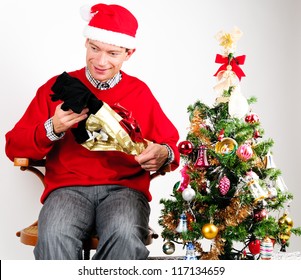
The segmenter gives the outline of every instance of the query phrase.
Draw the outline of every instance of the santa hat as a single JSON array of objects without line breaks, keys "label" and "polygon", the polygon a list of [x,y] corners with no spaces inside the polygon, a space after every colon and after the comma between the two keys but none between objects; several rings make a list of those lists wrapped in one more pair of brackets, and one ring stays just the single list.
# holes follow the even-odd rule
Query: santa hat
[{"label": "santa hat", "polygon": [[134,49],[136,46],[136,32],[138,27],[138,23],[136,19],[133,14],[122,6],[116,5],[97,4],[91,7],[85,6],[81,8],[81,15],[84,20],[88,21],[88,25],[84,29],[84,36],[90,39],[95,40],[125,48]]}]

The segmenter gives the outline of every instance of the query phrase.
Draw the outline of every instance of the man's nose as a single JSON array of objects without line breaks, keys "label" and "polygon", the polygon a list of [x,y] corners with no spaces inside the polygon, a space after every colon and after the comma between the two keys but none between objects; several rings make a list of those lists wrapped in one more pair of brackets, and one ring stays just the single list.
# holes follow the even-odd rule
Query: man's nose
[{"label": "man's nose", "polygon": [[100,52],[97,59],[99,65],[106,65],[107,61],[107,55],[104,53]]}]

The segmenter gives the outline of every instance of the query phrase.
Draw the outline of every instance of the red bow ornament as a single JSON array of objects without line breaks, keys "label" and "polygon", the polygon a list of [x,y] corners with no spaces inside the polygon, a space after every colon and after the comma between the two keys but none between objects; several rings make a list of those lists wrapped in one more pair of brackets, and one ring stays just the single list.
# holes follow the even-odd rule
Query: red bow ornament
[{"label": "red bow ornament", "polygon": [[223,64],[214,75],[215,76],[217,76],[220,71],[225,71],[229,70],[229,65],[231,66],[231,70],[236,74],[240,81],[241,79],[241,77],[245,77],[245,75],[241,68],[238,66],[244,64],[246,56],[245,55],[234,57],[230,56],[226,57],[219,54],[217,54],[216,57],[215,62],[218,63]]}]

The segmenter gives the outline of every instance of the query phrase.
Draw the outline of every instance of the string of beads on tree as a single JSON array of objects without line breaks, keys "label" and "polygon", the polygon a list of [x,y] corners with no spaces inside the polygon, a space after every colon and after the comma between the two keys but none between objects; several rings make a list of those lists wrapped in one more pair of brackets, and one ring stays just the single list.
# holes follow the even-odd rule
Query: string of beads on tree
[{"label": "string of beads on tree", "polygon": [[[175,243],[183,244],[189,254],[185,259],[272,259],[275,244],[279,244],[282,252],[288,247],[291,234],[301,235],[301,227],[295,228],[289,212],[289,206],[293,196],[288,190],[279,170],[274,163],[272,149],[274,142],[271,138],[263,139],[264,133],[258,114],[252,111],[251,104],[257,102],[255,97],[247,98],[241,93],[240,82],[245,75],[241,67],[245,61],[246,55],[235,56],[237,42],[243,34],[237,27],[230,33],[221,31],[215,36],[222,48],[222,54],[217,54],[215,62],[221,65],[214,75],[217,79],[217,83],[214,88],[218,95],[213,106],[208,106],[199,100],[188,107],[190,126],[186,140],[179,142],[178,147],[183,165],[180,171],[180,179],[174,186],[170,199],[160,199],[163,207],[159,222],[163,228],[162,235],[164,239],[163,250],[168,256],[175,252]],[[211,242],[210,250],[203,250],[202,243],[205,238]]]}]

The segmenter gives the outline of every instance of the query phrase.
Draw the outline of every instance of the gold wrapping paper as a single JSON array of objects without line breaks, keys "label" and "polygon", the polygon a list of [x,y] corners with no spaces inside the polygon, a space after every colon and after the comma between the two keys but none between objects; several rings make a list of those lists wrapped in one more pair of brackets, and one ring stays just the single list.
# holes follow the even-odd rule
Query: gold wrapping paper
[{"label": "gold wrapping paper", "polygon": [[85,143],[81,144],[86,148],[92,151],[119,151],[124,152],[128,154],[135,155],[139,155],[146,147],[148,141],[142,142],[135,142],[131,139],[129,135],[120,124],[122,117],[117,113],[116,113],[108,104],[104,103],[100,110],[99,109],[95,115],[91,114],[88,118],[86,122],[86,128],[88,132],[90,132],[91,137]]}]

